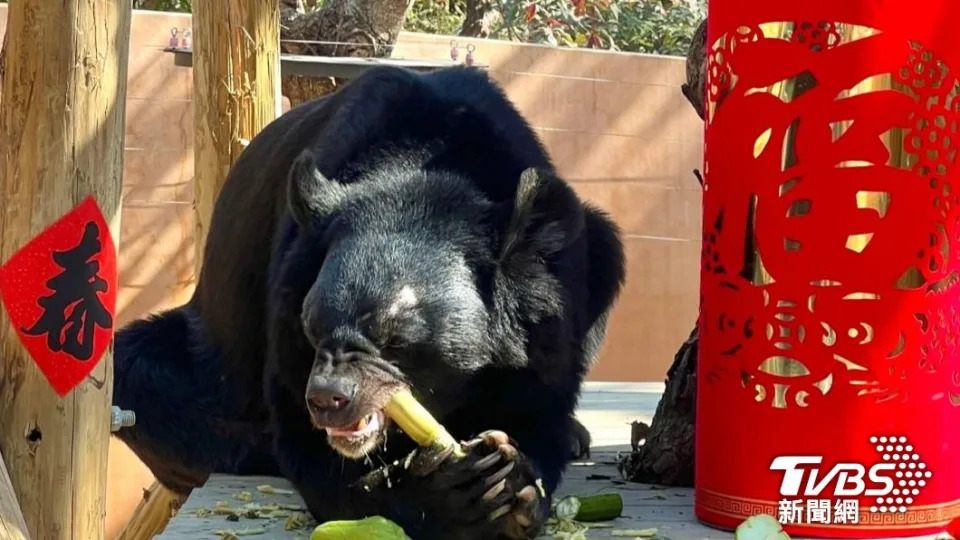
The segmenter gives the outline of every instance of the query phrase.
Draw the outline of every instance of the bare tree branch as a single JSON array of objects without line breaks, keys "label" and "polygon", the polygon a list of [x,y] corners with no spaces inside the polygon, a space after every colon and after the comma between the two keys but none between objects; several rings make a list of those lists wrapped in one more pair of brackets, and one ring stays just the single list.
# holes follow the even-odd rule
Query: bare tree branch
[{"label": "bare tree branch", "polygon": [[[390,55],[412,0],[328,0],[321,9],[304,13],[303,0],[281,0],[281,40],[312,41],[321,43],[300,43],[285,41],[281,43],[281,51],[286,53],[321,56],[383,57]],[[336,81],[298,76],[283,77],[283,94],[289,98],[293,106],[330,92],[336,87]]]},{"label": "bare tree branch", "polygon": [[466,37],[488,38],[492,31],[494,25],[500,16],[495,0],[466,0],[465,18],[459,34]]}]

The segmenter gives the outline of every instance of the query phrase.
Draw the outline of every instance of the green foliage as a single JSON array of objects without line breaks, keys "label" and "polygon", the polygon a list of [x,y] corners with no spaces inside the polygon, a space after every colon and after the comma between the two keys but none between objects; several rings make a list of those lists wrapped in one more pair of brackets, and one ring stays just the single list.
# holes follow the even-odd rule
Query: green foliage
[{"label": "green foliage", "polygon": [[191,0],[133,0],[133,8],[138,9],[158,11],[180,12],[191,13]]},{"label": "green foliage", "polygon": [[[496,39],[550,44],[558,46],[598,48],[631,52],[684,56],[698,24],[705,16],[705,0],[670,0],[494,0],[498,16],[490,37]],[[447,35],[458,35],[466,9],[466,0],[415,0],[403,28],[408,31]],[[134,8],[166,11],[190,12],[191,0],[134,0]],[[315,6],[323,2],[309,2]]]},{"label": "green foliage", "polygon": [[[491,38],[526,42],[545,43],[559,46],[599,48],[632,52],[685,56],[691,39],[699,23],[705,16],[705,0],[697,0],[691,4],[688,0],[497,0],[498,22],[492,29]],[[454,34],[462,23],[466,0],[416,0],[404,26],[406,30],[420,32]]]},{"label": "green foliage", "polygon": [[415,0],[415,1],[404,22],[404,30],[424,33],[446,35],[454,35],[458,34],[465,17],[465,0],[452,1],[452,2],[432,0]]}]

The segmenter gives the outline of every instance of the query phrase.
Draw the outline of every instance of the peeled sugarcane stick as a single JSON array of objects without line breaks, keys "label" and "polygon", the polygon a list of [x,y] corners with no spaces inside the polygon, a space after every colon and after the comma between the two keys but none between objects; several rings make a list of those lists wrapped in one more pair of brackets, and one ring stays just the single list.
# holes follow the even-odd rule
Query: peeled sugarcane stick
[{"label": "peeled sugarcane stick", "polygon": [[385,414],[395,421],[403,431],[422,447],[435,450],[439,452],[446,452],[453,448],[453,455],[459,459],[465,457],[466,453],[460,444],[416,399],[409,390],[404,389],[395,394],[384,408]]},{"label": "peeled sugarcane stick", "polygon": [[[422,448],[416,457],[417,469],[432,470],[451,454],[456,459],[461,459],[467,455],[463,447],[419,402],[407,388],[395,393],[384,407],[384,414],[390,418],[413,440]],[[390,466],[384,466],[367,473],[358,482],[363,489],[370,491],[375,486],[390,481]]]},{"label": "peeled sugarcane stick", "polygon": [[[424,454],[431,460],[437,461],[452,451],[453,455],[459,459],[467,454],[456,440],[416,399],[409,390],[404,389],[394,394],[384,408],[384,413],[397,423],[399,427],[425,450]],[[310,536],[310,540],[382,540],[409,540],[400,527],[393,522],[381,516],[373,516],[359,520],[344,520],[325,523],[317,527]],[[365,476],[362,482],[368,486],[383,480],[386,470],[380,469]]]}]

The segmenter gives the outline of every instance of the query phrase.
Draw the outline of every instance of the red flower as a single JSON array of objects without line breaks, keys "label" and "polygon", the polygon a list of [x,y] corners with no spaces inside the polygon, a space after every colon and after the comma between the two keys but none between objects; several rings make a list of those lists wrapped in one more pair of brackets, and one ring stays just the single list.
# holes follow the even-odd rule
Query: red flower
[{"label": "red flower", "polygon": [[574,11],[575,15],[580,16],[584,15],[587,9],[586,0],[572,0],[575,7]]}]

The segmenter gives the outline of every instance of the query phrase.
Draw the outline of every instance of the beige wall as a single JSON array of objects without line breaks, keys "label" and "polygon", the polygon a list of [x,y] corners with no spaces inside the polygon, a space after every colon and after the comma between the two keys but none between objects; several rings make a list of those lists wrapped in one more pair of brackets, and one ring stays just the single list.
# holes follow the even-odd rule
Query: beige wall
[{"label": "beige wall", "polygon": [[[702,147],[701,123],[678,89],[684,78],[684,62],[678,58],[564,49],[474,39],[476,62],[486,64],[546,144],[560,170],[582,196],[609,211],[623,230],[628,260],[628,283],[610,323],[610,332],[599,363],[591,374],[593,380],[661,381],[675,351],[694,324],[697,304],[700,233],[700,191],[691,170],[700,167]],[[162,51],[169,41],[171,27],[190,27],[189,16],[136,11],[131,34],[120,265],[118,323],[123,324],[148,313],[185,302],[193,287],[193,121],[191,69],[173,66],[173,56]],[[393,56],[409,58],[449,58],[451,38],[403,33]],[[460,59],[466,55],[466,40],[460,40]],[[5,28],[6,8],[1,6],[0,22]]]},{"label": "beige wall", "polygon": [[[590,376],[593,380],[662,381],[676,351],[695,324],[698,299],[701,226],[700,188],[691,171],[702,166],[702,122],[678,89],[685,80],[685,61],[679,58],[566,49],[488,41],[474,41],[476,62],[486,64],[546,144],[559,169],[583,197],[609,211],[622,229],[628,261],[627,284],[611,320],[608,337],[600,359]],[[450,38],[409,34],[403,35],[394,54],[403,57],[449,58]]]}]

